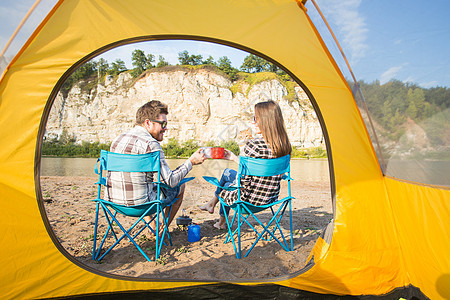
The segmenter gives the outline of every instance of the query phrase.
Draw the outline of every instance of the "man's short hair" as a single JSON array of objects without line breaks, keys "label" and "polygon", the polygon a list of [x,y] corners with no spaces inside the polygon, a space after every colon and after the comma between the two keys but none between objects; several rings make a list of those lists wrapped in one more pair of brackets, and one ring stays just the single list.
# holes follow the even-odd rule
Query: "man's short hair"
[{"label": "man's short hair", "polygon": [[160,114],[163,114],[168,115],[168,106],[165,104],[157,100],[153,100],[151,101],[146,103],[137,110],[136,117],[136,124],[141,125],[145,122],[146,119],[152,120],[156,120]]}]

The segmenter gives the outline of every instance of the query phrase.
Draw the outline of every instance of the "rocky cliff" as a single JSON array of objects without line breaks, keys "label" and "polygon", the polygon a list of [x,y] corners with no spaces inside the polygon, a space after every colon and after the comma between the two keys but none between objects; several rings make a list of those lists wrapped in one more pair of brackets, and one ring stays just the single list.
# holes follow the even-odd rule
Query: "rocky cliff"
[{"label": "rocky cliff", "polygon": [[178,68],[147,72],[137,80],[133,80],[129,74],[123,73],[115,78],[110,76],[106,77],[104,84],[100,84],[89,92],[83,91],[79,85],[73,87],[65,98],[60,92],[53,103],[46,129],[46,138],[58,139],[62,136],[71,137],[77,141],[110,142],[120,133],[134,126],[136,110],[147,101],[154,99],[159,100],[169,105],[168,130],[165,135],[165,142],[173,137],[182,142],[193,138],[201,144],[211,141],[219,141],[239,138],[239,132],[250,128],[255,103],[270,99],[278,102],[282,110],[289,136],[293,145],[300,147],[310,147],[323,145],[323,138],[321,128],[311,104],[303,90],[298,86],[294,87],[296,97],[288,96],[288,89],[277,79],[264,80],[258,83],[250,84],[245,81],[232,82],[225,76],[208,68],[191,69]]}]

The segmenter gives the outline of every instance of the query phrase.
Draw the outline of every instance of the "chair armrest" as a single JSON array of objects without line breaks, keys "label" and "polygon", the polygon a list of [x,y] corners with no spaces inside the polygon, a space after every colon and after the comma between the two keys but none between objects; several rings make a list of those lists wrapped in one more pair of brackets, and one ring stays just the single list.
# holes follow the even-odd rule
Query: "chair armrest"
[{"label": "chair armrest", "polygon": [[232,191],[230,190],[235,190],[239,188],[238,186],[232,186],[224,187],[220,185],[218,179],[214,177],[204,176],[202,177],[208,182],[222,189]]},{"label": "chair armrest", "polygon": [[[183,178],[177,186],[181,186],[181,185],[190,181],[196,178],[194,177],[189,177],[187,178]],[[165,187],[163,188],[171,189],[172,187],[161,182],[155,182],[155,183],[160,185],[160,187]]]},{"label": "chair armrest", "polygon": [[98,158],[95,164],[94,168],[95,174],[99,175],[98,163],[100,160],[100,158]]},{"label": "chair armrest", "polygon": [[190,177],[186,178],[183,178],[178,185],[181,185],[190,181],[196,178],[194,177]]},{"label": "chair armrest", "polygon": [[101,179],[97,182],[94,184],[103,184],[101,185],[106,186],[106,178],[105,177],[101,177]]},{"label": "chair armrest", "polygon": [[282,178],[283,180],[287,180],[287,181],[291,180],[295,180],[289,176],[285,174],[284,174]]}]

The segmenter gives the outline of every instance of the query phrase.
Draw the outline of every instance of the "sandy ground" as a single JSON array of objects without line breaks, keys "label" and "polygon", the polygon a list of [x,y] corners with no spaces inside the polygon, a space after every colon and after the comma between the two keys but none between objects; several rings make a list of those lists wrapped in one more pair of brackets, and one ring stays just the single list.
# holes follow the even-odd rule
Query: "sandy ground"
[{"label": "sandy ground", "polygon": [[[291,274],[300,270],[304,265],[317,239],[332,218],[332,208],[329,182],[294,182],[292,186],[292,194],[296,198],[293,202],[294,251],[287,252],[275,241],[260,241],[248,256],[239,260],[235,256],[232,243],[224,244],[226,231],[212,227],[218,218],[218,205],[214,214],[200,210],[198,206],[208,201],[213,193],[214,188],[202,179],[195,179],[189,183],[186,189],[184,202],[177,216],[185,214],[201,227],[201,240],[193,243],[188,242],[187,230],[177,226],[175,220],[169,228],[174,246],[163,246],[160,258],[155,262],[148,262],[131,243],[125,240],[113,250],[99,263],[92,260],[92,252],[95,212],[95,203],[91,201],[96,195],[96,178],[84,177],[41,177],[42,194],[48,218],[54,233],[64,248],[79,261],[88,266],[98,270],[113,274],[145,278],[233,281],[241,279],[246,280],[263,280]],[[139,244],[153,260],[155,240],[146,233],[139,240]],[[243,250],[248,249],[255,235],[249,231],[245,231],[243,238]],[[283,185],[281,197],[287,194],[287,188]],[[288,217],[281,225],[288,229]],[[262,217],[267,219],[269,213],[263,212]],[[103,225],[101,230],[105,231],[107,226]],[[132,221],[134,218],[128,218],[125,222]]]}]

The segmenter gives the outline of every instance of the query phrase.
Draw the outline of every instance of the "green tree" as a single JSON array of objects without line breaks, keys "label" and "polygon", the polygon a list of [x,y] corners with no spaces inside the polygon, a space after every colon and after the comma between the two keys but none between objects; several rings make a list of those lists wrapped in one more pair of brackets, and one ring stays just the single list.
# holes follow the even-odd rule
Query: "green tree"
[{"label": "green tree", "polygon": [[97,68],[99,77],[103,79],[107,73],[108,69],[109,69],[109,65],[106,59],[100,58],[97,62]]},{"label": "green tree", "polygon": [[205,60],[204,59],[203,64],[210,65],[211,65],[215,66],[216,64],[213,57],[211,56],[210,56]]},{"label": "green tree", "polygon": [[416,119],[417,113],[417,109],[415,104],[414,101],[410,100],[409,103],[408,107],[405,112],[411,119]]},{"label": "green tree", "polygon": [[131,73],[133,77],[136,77],[143,73],[146,69],[148,62],[147,63],[147,58],[144,52],[145,51],[143,51],[139,49],[135,49],[132,53],[132,64],[134,68]]},{"label": "green tree", "polygon": [[232,69],[231,60],[226,56],[224,56],[219,58],[217,65],[219,69],[223,70],[223,71]]},{"label": "green tree", "polygon": [[394,129],[395,132],[395,128],[398,126],[404,123],[406,119],[404,115],[405,114],[400,114],[399,110],[396,110],[395,114],[391,117],[389,127],[390,125],[390,128]]},{"label": "green tree", "polygon": [[203,60],[201,59],[203,59],[201,55],[191,55],[189,59],[191,65],[201,65],[203,64]]},{"label": "green tree", "polygon": [[262,72],[266,70],[267,66],[266,66],[268,62],[264,59],[252,54],[250,54],[244,58],[244,61],[240,68],[242,71],[250,73],[255,73]]},{"label": "green tree", "polygon": [[425,113],[424,108],[425,110],[425,96],[424,92],[422,88],[413,88],[415,89],[410,88],[408,91],[408,100],[413,102],[415,107],[416,107],[416,117],[420,120],[422,120]]},{"label": "green tree", "polygon": [[268,62],[266,61],[265,67],[266,71],[275,73],[279,74],[281,70],[278,66],[270,62]]},{"label": "green tree", "polygon": [[81,80],[85,80],[89,78],[91,76],[96,74],[97,70],[97,66],[95,62],[93,61],[88,61],[82,65],[71,75],[73,78],[75,82],[77,82]]},{"label": "green tree", "polygon": [[393,115],[391,105],[389,101],[385,101],[383,104],[382,109],[382,116],[381,121],[382,119],[382,124],[386,129]]},{"label": "green tree", "polygon": [[62,93],[66,95],[70,90],[73,86],[81,81],[87,81],[97,74],[97,65],[95,61],[88,61],[77,68],[66,80],[63,84],[61,88]]},{"label": "green tree", "polygon": [[179,51],[178,58],[180,65],[193,65],[191,66],[199,65],[203,64],[202,57],[201,55],[189,55],[188,51],[184,50],[186,51],[180,52]]},{"label": "green tree", "polygon": [[172,139],[169,139],[166,145],[162,147],[165,153],[166,157],[177,157],[181,155],[183,151],[175,138],[170,138]]},{"label": "green tree", "polygon": [[380,125],[384,130],[376,131],[383,136],[394,140],[399,138],[405,131],[405,124],[407,117],[414,119],[416,123],[421,123],[426,132],[430,142],[434,145],[441,145],[442,141],[448,140],[441,130],[441,128],[448,128],[447,124],[444,120],[438,126],[436,120],[436,116],[441,114],[447,110],[450,98],[450,89],[438,87],[427,89],[422,88],[415,84],[408,83],[404,83],[398,80],[393,80],[382,85],[378,81],[368,84],[362,81],[358,83],[365,98],[368,109],[375,122]]},{"label": "green tree", "polygon": [[156,66],[158,68],[166,66],[170,65],[169,64],[162,55],[159,55],[159,59],[158,57],[159,60]]},{"label": "green tree", "polygon": [[428,102],[425,102],[424,105],[423,116],[426,120],[427,119],[431,117],[436,113],[437,113],[437,109],[436,106],[433,105]]},{"label": "green tree", "polygon": [[147,54],[147,62],[145,66],[145,70],[147,70],[151,69],[155,67],[153,64],[153,63],[155,60],[155,56],[151,54]]},{"label": "green tree", "polygon": [[119,59],[117,59],[113,62],[112,62],[110,67],[108,70],[108,74],[111,75],[116,76],[122,72],[126,71],[127,69],[125,64],[123,60]]},{"label": "green tree", "polygon": [[224,57],[220,57],[217,64],[217,67],[229,76],[230,76],[230,79],[233,80],[237,79],[237,76],[238,70],[232,67],[231,62],[231,60],[226,56],[222,56]]},{"label": "green tree", "polygon": [[184,50],[186,51],[179,52],[178,55],[178,60],[181,66],[182,65],[189,65],[189,55],[188,51]]},{"label": "green tree", "polygon": [[450,88],[440,87],[435,87],[429,89],[425,91],[425,100],[431,104],[441,108],[442,111],[450,107]]}]

